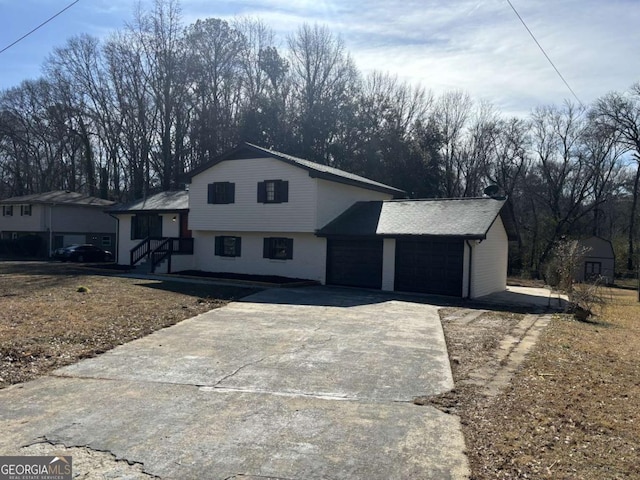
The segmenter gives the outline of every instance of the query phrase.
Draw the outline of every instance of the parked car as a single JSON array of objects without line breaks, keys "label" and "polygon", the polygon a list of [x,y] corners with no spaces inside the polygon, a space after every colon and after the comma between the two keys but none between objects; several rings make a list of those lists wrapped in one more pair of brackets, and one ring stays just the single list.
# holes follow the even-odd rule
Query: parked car
[{"label": "parked car", "polygon": [[112,253],[94,245],[88,244],[78,245],[74,244],[63,248],[56,249],[54,253],[54,258],[62,261],[93,262],[108,262],[113,260],[113,256]]}]

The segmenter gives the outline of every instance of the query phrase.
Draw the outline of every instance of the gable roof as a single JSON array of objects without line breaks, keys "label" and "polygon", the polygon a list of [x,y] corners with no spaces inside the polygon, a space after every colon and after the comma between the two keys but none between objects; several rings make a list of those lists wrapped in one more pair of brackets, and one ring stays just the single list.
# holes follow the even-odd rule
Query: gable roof
[{"label": "gable roof", "polygon": [[127,203],[115,205],[105,211],[109,213],[131,213],[151,211],[158,212],[185,211],[189,209],[189,193],[185,190],[179,191],[169,191],[161,192],[145,198],[132,201]]},{"label": "gable roof", "polygon": [[187,176],[190,179],[208,169],[226,160],[235,160],[268,157],[276,159],[308,171],[311,177],[318,178],[391,194],[397,197],[406,197],[406,192],[391,186],[357,175],[339,169],[303,159],[245,142],[234,149],[211,161],[204,164],[188,173]]},{"label": "gable roof", "polygon": [[115,202],[90,196],[75,192],[60,190],[22,196],[7,198],[9,199],[0,200],[0,204],[48,204],[91,207],[106,207],[115,204]]},{"label": "gable roof", "polygon": [[490,198],[464,198],[462,199],[430,199],[357,202],[345,212],[317,232],[321,236],[431,236],[476,239],[484,239],[496,218],[500,215],[509,239],[513,240],[517,238],[514,222],[506,200]]}]

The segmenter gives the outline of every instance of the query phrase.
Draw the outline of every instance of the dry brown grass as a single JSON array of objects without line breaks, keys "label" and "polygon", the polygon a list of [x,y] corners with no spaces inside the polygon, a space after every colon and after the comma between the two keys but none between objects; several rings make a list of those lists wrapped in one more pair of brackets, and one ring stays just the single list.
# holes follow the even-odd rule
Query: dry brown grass
[{"label": "dry brown grass", "polygon": [[636,292],[611,289],[611,304],[604,309],[601,317],[590,323],[574,321],[569,315],[556,316],[545,332],[538,344],[505,392],[495,398],[487,399],[480,398],[468,399],[459,411],[463,422],[474,479],[517,478],[558,479],[607,479],[640,478],[640,308]]},{"label": "dry brown grass", "polygon": [[[70,264],[14,262],[1,262],[0,267],[0,388],[10,384],[29,380],[59,367],[96,354],[203,312],[226,304],[229,300],[246,295],[256,290],[244,288],[120,278]],[[86,287],[88,292],[79,292],[79,287]]]}]

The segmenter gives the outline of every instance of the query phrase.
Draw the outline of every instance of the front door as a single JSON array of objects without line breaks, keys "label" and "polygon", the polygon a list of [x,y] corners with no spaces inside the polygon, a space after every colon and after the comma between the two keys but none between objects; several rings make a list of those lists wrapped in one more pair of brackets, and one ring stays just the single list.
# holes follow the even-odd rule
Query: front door
[{"label": "front door", "polygon": [[188,228],[188,213],[181,213],[180,216],[180,230],[179,234],[180,238],[191,238],[192,236],[192,232]]}]

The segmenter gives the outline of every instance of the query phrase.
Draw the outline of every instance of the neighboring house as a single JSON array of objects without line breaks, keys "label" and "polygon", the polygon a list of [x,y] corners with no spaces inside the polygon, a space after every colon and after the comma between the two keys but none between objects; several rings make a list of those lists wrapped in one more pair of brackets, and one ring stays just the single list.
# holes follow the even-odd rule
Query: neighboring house
[{"label": "neighboring house", "polygon": [[[509,240],[515,238],[513,218],[505,200],[489,198],[450,200],[398,200],[406,195],[402,190],[340,170],[245,143],[225,155],[190,172],[188,198],[189,212],[188,227],[191,231],[193,255],[184,255],[174,261],[171,271],[182,269],[261,275],[272,275],[313,280],[319,283],[404,291],[476,297],[505,289]],[[120,263],[131,264],[133,252],[145,250],[144,241],[134,245],[127,237],[131,230],[125,217],[153,213],[148,204],[109,209],[120,218],[120,237],[123,247],[118,257]],[[162,232],[162,236],[173,235],[183,236],[182,232]],[[173,208],[166,216],[179,211]],[[153,245],[147,254],[153,256]]]},{"label": "neighboring house", "polygon": [[43,254],[49,254],[57,248],[76,243],[88,243],[110,250],[115,247],[116,235],[116,221],[102,210],[115,203],[114,202],[68,191],[52,191],[44,193],[8,198],[0,201],[2,212],[0,219],[0,237],[4,239],[15,239],[25,235],[34,234],[41,237],[45,246]]},{"label": "neighboring house", "polygon": [[602,276],[607,284],[612,284],[615,276],[615,259],[613,247],[611,242],[600,237],[594,236],[584,239],[578,240],[579,245],[587,250],[584,256],[584,260],[576,272],[576,280],[581,282],[592,280]]},{"label": "neighboring house", "polygon": [[319,231],[318,235],[327,238],[327,284],[362,286],[392,290],[475,298],[506,289],[508,242],[517,238],[512,215],[505,200],[490,198],[466,198],[458,199],[400,200],[359,202]]},{"label": "neighboring house", "polygon": [[[173,253],[178,253],[186,248],[186,252],[193,253],[192,248],[191,233],[188,228],[188,191],[168,191],[155,194],[143,199],[133,201],[126,204],[120,204],[109,208],[105,211],[118,219],[118,239],[117,263],[124,265],[134,265],[144,259],[144,255],[159,247],[161,239],[184,239],[181,244],[176,242],[177,247]],[[174,271],[181,268],[179,260],[172,259],[174,263]],[[191,263],[182,267],[191,268]],[[193,262],[190,257],[187,262]]]}]

